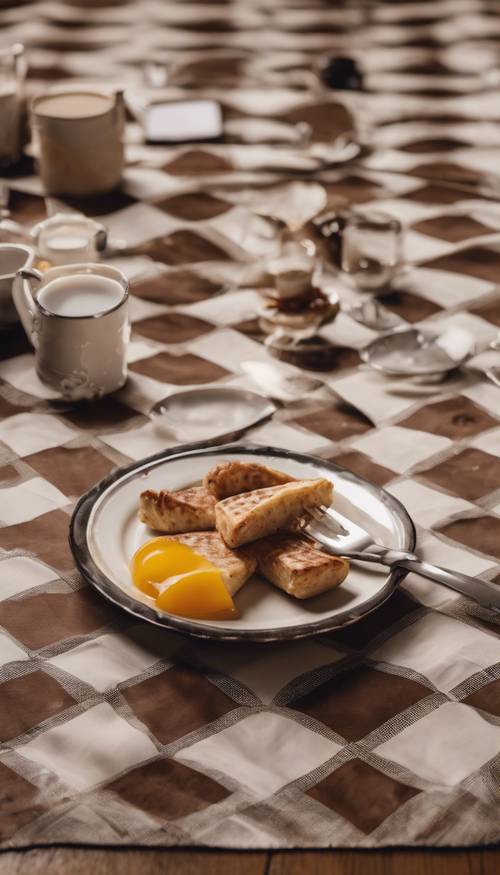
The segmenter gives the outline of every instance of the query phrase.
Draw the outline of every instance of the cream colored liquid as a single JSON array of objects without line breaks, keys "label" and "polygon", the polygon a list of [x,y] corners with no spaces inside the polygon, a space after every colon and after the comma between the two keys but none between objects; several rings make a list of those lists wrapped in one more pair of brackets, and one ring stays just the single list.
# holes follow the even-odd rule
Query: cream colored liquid
[{"label": "cream colored liquid", "polygon": [[35,110],[37,114],[46,115],[55,118],[65,118],[69,119],[88,118],[103,114],[111,109],[114,104],[114,100],[104,95],[81,93],[68,93],[49,96],[40,100],[36,103]]},{"label": "cream colored liquid", "polygon": [[44,309],[56,315],[70,317],[93,316],[110,310],[117,306],[123,298],[124,290],[119,282],[107,277],[88,274],[82,274],[69,277],[62,277],[52,280],[40,290],[37,299]]}]

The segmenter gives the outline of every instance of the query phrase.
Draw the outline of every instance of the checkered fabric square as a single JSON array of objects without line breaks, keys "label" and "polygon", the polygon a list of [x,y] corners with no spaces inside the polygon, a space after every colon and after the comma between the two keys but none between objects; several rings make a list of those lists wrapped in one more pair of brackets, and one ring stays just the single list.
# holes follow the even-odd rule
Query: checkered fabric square
[{"label": "checkered fabric square", "polygon": [[[411,574],[388,603],[350,628],[324,638],[266,647],[197,644],[135,621],[108,605],[76,574],[66,537],[75,499],[114,468],[168,446],[147,418],[152,404],[183,386],[248,384],[241,362],[269,360],[256,319],[258,277],[255,268],[271,214],[277,216],[302,197],[326,196],[331,203],[376,206],[397,216],[404,225],[407,269],[380,304],[406,325],[465,328],[473,334],[478,355],[442,384],[412,385],[359,368],[359,350],[377,335],[343,312],[326,332],[336,345],[333,360],[317,373],[318,390],[281,408],[272,421],[253,430],[252,440],[322,455],[385,487],[409,507],[417,525],[420,553],[426,559],[500,583],[500,392],[482,373],[499,354],[484,351],[500,330],[499,169],[500,99],[497,74],[500,8],[495,2],[309,3],[305,0],[193,2],[25,2],[0,9],[3,40],[24,42],[29,54],[28,94],[38,94],[51,83],[99,82],[142,93],[144,62],[167,64],[169,80],[160,97],[214,96],[223,106],[226,135],[223,143],[156,147],[142,143],[136,123],[127,124],[126,171],[120,193],[68,205],[100,218],[127,249],[112,261],[130,278],[132,326],[128,383],[118,394],[91,405],[59,405],[35,374],[33,353],[21,329],[2,336],[0,352],[0,842],[3,849],[52,842],[124,845],[254,848],[476,845],[500,840],[500,647],[498,618],[451,591]],[[13,219],[28,227],[47,214],[34,164],[27,157],[19,173],[6,177]],[[351,110],[371,119],[370,152],[347,166],[330,166],[318,156],[351,122]],[[355,55],[364,68],[365,92],[357,95],[321,88],[316,70],[321,54]],[[310,126],[310,143],[297,146],[297,123]],[[292,365],[275,361],[284,374],[298,373]]]}]

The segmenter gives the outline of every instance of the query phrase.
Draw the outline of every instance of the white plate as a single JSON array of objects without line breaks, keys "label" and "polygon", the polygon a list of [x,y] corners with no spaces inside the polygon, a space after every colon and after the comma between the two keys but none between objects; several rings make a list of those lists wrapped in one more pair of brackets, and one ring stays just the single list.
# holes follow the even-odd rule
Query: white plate
[{"label": "white plate", "polygon": [[78,567],[87,580],[109,599],[129,612],[152,623],[204,638],[273,641],[303,637],[336,629],[355,621],[378,606],[390,596],[405,573],[400,570],[390,572],[378,566],[353,563],[345,583],[337,589],[303,602],[293,598],[255,575],[234,598],[240,614],[238,619],[219,622],[183,619],[157,610],[153,601],[134,587],[129,572],[128,563],[135,550],[154,534],[136,519],[139,493],[147,488],[176,490],[199,482],[209,467],[224,461],[253,460],[284,471],[298,478],[327,477],[334,483],[334,506],[347,517],[357,522],[386,545],[401,550],[413,550],[415,541],[414,526],[403,506],[382,489],[331,463],[309,456],[297,454],[281,449],[233,444],[210,449],[195,447],[167,451],[114,473],[81,499],[74,512],[70,530],[70,544]]}]

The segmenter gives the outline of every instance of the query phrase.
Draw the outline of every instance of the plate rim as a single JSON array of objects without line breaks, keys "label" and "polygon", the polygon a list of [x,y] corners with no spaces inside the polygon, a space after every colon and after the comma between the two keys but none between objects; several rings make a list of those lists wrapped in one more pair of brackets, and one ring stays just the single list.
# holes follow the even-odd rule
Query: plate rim
[{"label": "plate rim", "polygon": [[150,606],[134,599],[107,577],[92,558],[88,542],[88,526],[96,503],[117,482],[129,478],[143,468],[157,465],[164,461],[196,455],[241,454],[263,455],[276,454],[342,474],[345,478],[361,484],[391,508],[402,523],[408,542],[408,550],[414,550],[416,542],[416,530],[413,521],[402,503],[384,489],[357,475],[340,465],[313,455],[300,453],[277,447],[235,442],[216,446],[207,446],[206,442],[196,442],[166,449],[131,464],[117,468],[84,494],[77,503],[72,514],[69,529],[69,545],[78,570],[86,581],[111,602],[137,618],[163,628],[199,639],[227,642],[264,642],[269,643],[296,640],[335,631],[358,621],[382,605],[394,592],[408,572],[401,568],[390,569],[385,584],[379,593],[363,605],[363,610],[345,610],[331,618],[293,626],[258,630],[225,628],[198,624],[186,619],[157,611]]}]

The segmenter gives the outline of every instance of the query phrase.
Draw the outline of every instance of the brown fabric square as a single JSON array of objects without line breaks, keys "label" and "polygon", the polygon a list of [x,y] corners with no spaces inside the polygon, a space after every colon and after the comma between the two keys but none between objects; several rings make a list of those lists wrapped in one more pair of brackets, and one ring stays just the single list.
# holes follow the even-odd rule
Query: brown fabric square
[{"label": "brown fabric square", "polygon": [[291,707],[321,722],[349,741],[358,741],[401,712],[405,710],[430,694],[430,690],[421,684],[401,676],[391,675],[360,665],[353,670],[341,673],[294,702]]},{"label": "brown fabric square", "polygon": [[[439,152],[447,152],[466,147],[470,144],[463,141],[450,137],[441,137],[437,138],[419,139],[402,145],[398,145],[398,150],[412,154]],[[414,72],[420,72],[422,65],[418,65],[418,69],[416,67]],[[405,67],[405,72],[413,72],[409,69]],[[449,69],[445,68],[444,72],[449,74]],[[404,72],[400,67],[399,73]]]},{"label": "brown fabric square", "polygon": [[[466,704],[478,708],[496,716],[500,717],[500,678],[487,684],[477,691],[471,694],[462,701]],[[498,626],[496,630],[498,634]]]},{"label": "brown fabric square", "polygon": [[500,458],[474,448],[468,448],[458,454],[453,456],[425,471],[420,472],[426,479],[467,500],[473,501],[495,490],[500,488]]},{"label": "brown fabric square", "polygon": [[33,520],[23,523],[0,528],[0,546],[6,550],[19,549],[25,551],[35,552],[40,559],[53,567],[63,570],[75,567],[68,543],[68,537],[69,517],[61,511],[57,510],[37,517]]},{"label": "brown fabric square", "polygon": [[350,204],[362,203],[371,200],[380,195],[381,189],[373,182],[362,177],[354,175],[350,175],[340,179],[336,183],[324,184],[329,196],[340,200],[344,200]]},{"label": "brown fabric square", "polygon": [[133,323],[133,329],[137,333],[162,343],[181,343],[203,335],[213,330],[214,325],[205,321],[182,313],[173,312],[165,314],[158,315]]},{"label": "brown fabric square", "polygon": [[388,309],[410,323],[414,323],[430,317],[441,310],[439,306],[432,302],[418,295],[402,290],[404,291],[394,291],[380,298],[380,302]]},{"label": "brown fabric square", "polygon": [[87,402],[83,401],[78,403],[72,410],[64,413],[64,418],[68,420],[79,429],[99,430],[111,427],[115,429],[129,421],[141,415],[136,411],[111,396],[107,396],[101,399]]},{"label": "brown fabric square", "polygon": [[337,642],[356,649],[365,647],[377,636],[383,631],[388,630],[396,623],[413,612],[419,609],[419,606],[402,591],[398,589],[390,599],[374,611],[364,617],[353,625],[332,634],[331,639],[333,643]]},{"label": "brown fabric square", "polygon": [[100,453],[91,447],[82,447],[71,449],[60,447],[55,447],[26,457],[24,461],[67,496],[79,496],[97,483],[113,469],[114,464]]},{"label": "brown fabric square", "polygon": [[8,205],[13,220],[22,224],[32,225],[47,217],[44,197],[20,191],[13,188],[9,190],[9,201]]},{"label": "brown fabric square", "polygon": [[0,603],[0,623],[12,636],[31,649],[37,650],[51,644],[76,636],[86,635],[108,624],[116,615],[111,607],[89,588],[69,593],[41,593],[21,599],[9,599]]},{"label": "brown fabric square", "polygon": [[338,401],[334,404],[322,407],[292,420],[295,424],[333,441],[339,441],[350,436],[364,433],[374,427],[369,419],[354,407],[342,401]]},{"label": "brown fabric square", "polygon": [[215,720],[234,709],[235,705],[233,701],[202,676],[186,667],[177,666],[140,683],[122,690],[122,694],[138,717],[144,722],[161,743],[167,744]]},{"label": "brown fabric square", "polygon": [[346,107],[339,103],[334,103],[330,101],[319,101],[315,103],[306,103],[282,115],[283,120],[295,124],[306,122],[311,128],[312,141],[331,142],[340,134],[352,131],[353,120],[352,115]]},{"label": "brown fabric square", "polygon": [[182,385],[212,382],[230,374],[227,370],[214,363],[192,354],[186,354],[177,356],[164,352],[151,357],[140,360],[130,365],[130,370],[144,375],[158,381]]},{"label": "brown fabric square", "polygon": [[[0,420],[10,416],[25,412],[33,405],[29,404],[17,404],[12,402],[0,395]],[[6,354],[5,358],[9,358],[11,356]],[[3,358],[0,352],[0,360]]]},{"label": "brown fabric square", "polygon": [[75,703],[73,697],[54,679],[42,671],[37,671],[30,674],[4,682],[0,686],[0,741],[4,742],[14,738],[30,729],[48,718],[58,714]]},{"label": "brown fabric square", "polygon": [[225,213],[233,207],[234,205],[213,195],[203,192],[190,192],[188,193],[171,197],[155,202],[155,206],[178,218],[193,221],[208,220]]},{"label": "brown fabric square", "polygon": [[397,425],[454,439],[464,438],[478,434],[499,424],[497,420],[492,417],[468,398],[460,395],[452,398],[423,406],[408,417],[399,422]]},{"label": "brown fabric square", "polygon": [[433,237],[453,243],[472,238],[491,232],[491,229],[473,219],[468,216],[460,216],[449,214],[436,217],[418,222],[413,225],[413,230]]},{"label": "brown fabric square", "polygon": [[0,762],[0,841],[5,841],[15,834],[19,829],[32,821],[44,812],[42,806],[35,804],[35,800],[38,795],[38,788],[9,768],[4,764]]},{"label": "brown fabric square", "polygon": [[196,232],[184,229],[174,232],[167,236],[146,242],[136,249],[137,253],[151,258],[155,261],[170,265],[176,265],[200,262],[228,260],[229,256],[224,250]]},{"label": "brown fabric square", "polygon": [[213,173],[222,173],[232,169],[232,165],[224,156],[211,152],[200,149],[189,149],[166,164],[163,169],[168,171],[170,175],[197,175]]},{"label": "brown fabric square", "polygon": [[436,184],[428,184],[414,191],[405,194],[405,198],[412,201],[430,204],[434,205],[439,204],[449,205],[454,204],[464,199],[464,193],[458,188],[450,188]]},{"label": "brown fabric square", "polygon": [[21,476],[18,472],[14,466],[9,464],[10,465],[0,466],[0,481],[4,482],[8,481],[13,482],[20,479]]},{"label": "brown fabric square", "polygon": [[114,792],[127,802],[139,809],[161,820],[174,820],[200,810],[220,801],[230,795],[228,791],[209,777],[197,772],[183,764],[172,760],[162,759],[137,768],[110,783],[106,789]]},{"label": "brown fabric square", "polygon": [[188,270],[179,270],[166,273],[158,274],[132,283],[131,288],[133,294],[140,298],[162,304],[169,305],[188,304],[207,299],[221,290],[221,285]]},{"label": "brown fabric square", "polygon": [[470,309],[472,313],[491,323],[500,328],[500,301],[498,298],[495,300]]},{"label": "brown fabric square", "polygon": [[412,175],[417,176],[421,176],[429,179],[444,180],[449,179],[469,183],[474,183],[478,181],[482,178],[481,172],[449,161],[443,160],[444,161],[427,162],[412,168]]},{"label": "brown fabric square", "polygon": [[490,516],[482,516],[473,518],[458,520],[438,529],[438,531],[461,544],[486,554],[500,559],[500,519]]},{"label": "brown fabric square", "polygon": [[395,780],[359,759],[347,762],[314,787],[307,791],[309,795],[347,820],[364,833],[369,833],[378,827],[383,821],[403,804],[421,791]]},{"label": "brown fabric square", "polygon": [[479,247],[471,247],[471,248],[427,261],[421,266],[437,270],[441,270],[471,276],[491,282],[496,283],[500,282],[500,266],[497,252]]},{"label": "brown fabric square", "polygon": [[375,463],[363,453],[355,451],[351,451],[332,456],[331,460],[361,477],[380,486],[384,485],[396,476],[394,472],[386,468]]}]

